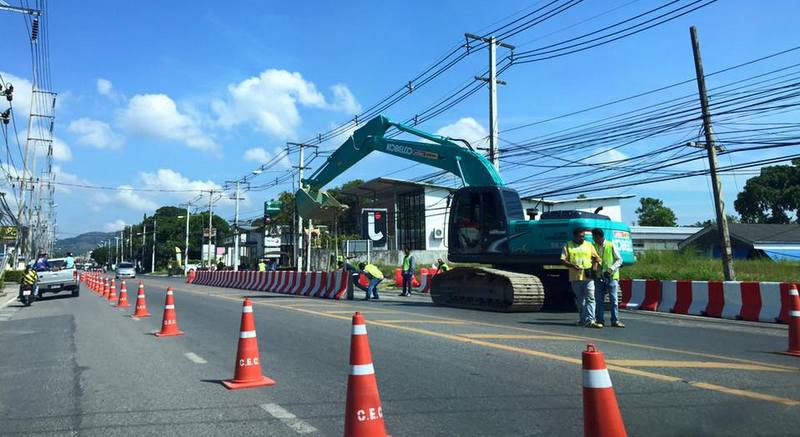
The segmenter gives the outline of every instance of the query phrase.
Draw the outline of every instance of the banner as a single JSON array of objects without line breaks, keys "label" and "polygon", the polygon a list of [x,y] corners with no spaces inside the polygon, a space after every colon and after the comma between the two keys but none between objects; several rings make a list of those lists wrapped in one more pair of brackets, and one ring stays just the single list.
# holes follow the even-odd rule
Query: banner
[{"label": "banner", "polygon": [[388,209],[364,208],[362,211],[362,239],[372,240],[372,246],[374,250],[387,250],[388,233],[387,222]]}]

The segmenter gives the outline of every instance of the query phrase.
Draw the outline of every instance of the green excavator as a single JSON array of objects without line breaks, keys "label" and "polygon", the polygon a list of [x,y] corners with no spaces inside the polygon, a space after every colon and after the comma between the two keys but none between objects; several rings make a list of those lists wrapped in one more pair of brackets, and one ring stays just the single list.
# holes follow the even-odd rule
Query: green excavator
[{"label": "green excavator", "polygon": [[[433,302],[442,305],[498,311],[538,311],[544,306],[555,308],[571,305],[572,300],[567,282],[566,270],[559,268],[561,248],[571,237],[574,229],[603,228],[607,240],[612,241],[619,251],[626,265],[635,261],[629,228],[624,223],[613,221],[601,214],[578,211],[556,211],[542,213],[538,220],[526,219],[518,192],[507,187],[493,165],[465,141],[435,135],[377,116],[355,131],[326,161],[312,176],[303,180],[295,199],[301,217],[317,220],[330,219],[347,207],[323,190],[324,186],[372,152],[382,152],[448,171],[460,178],[464,186],[453,193],[449,204],[447,242],[449,260],[458,263],[469,263],[475,266],[454,268],[433,278],[430,291]],[[428,141],[423,142],[389,138],[385,134],[390,127]]]}]

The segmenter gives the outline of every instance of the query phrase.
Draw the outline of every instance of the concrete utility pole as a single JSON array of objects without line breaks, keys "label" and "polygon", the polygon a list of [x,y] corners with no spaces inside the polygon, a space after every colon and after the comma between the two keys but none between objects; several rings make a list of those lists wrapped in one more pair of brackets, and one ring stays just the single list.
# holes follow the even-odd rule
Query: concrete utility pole
[{"label": "concrete utility pole", "polygon": [[211,266],[212,254],[211,246],[212,236],[212,228],[213,206],[213,196],[216,190],[209,190],[209,205],[208,210],[209,214],[208,221],[208,242],[207,248],[208,257],[207,259],[209,270]]},{"label": "concrete utility pole", "polygon": [[726,281],[735,281],[735,276],[728,225],[724,210],[721,182],[720,182],[717,168],[716,149],[707,93],[699,43],[696,27],[692,26],[690,32],[693,50],[698,89],[702,112],[706,143],[705,147],[707,151],[715,205],[717,226],[719,235],[723,272]]},{"label": "concrete utility pole", "polygon": [[184,276],[188,276],[188,259],[189,259],[188,255],[189,235],[190,213],[189,209],[192,203],[186,202],[186,219],[185,232],[184,265]]},{"label": "concrete utility pole", "polygon": [[475,79],[489,83],[489,159],[499,173],[500,166],[499,159],[500,154],[499,149],[498,127],[497,114],[497,84],[505,85],[507,82],[497,80],[496,55],[496,49],[498,46],[506,48],[513,51],[515,47],[512,45],[497,41],[495,37],[486,38],[472,34],[466,33],[467,43],[467,49],[470,40],[477,40],[488,44],[489,54],[489,78],[475,76]]},{"label": "concrete utility pole", "polygon": [[[239,271],[240,253],[240,249],[239,242],[240,244],[239,219],[239,203],[242,199],[240,196],[240,191],[242,179],[232,182],[230,181],[226,182],[226,189],[231,183],[235,184],[235,198],[234,196],[235,204],[234,231],[234,250],[233,265],[234,271]],[[246,182],[248,187],[249,189],[249,182]],[[243,179],[246,181],[246,177]]]},{"label": "concrete utility pole", "polygon": [[154,216],[153,238],[152,244],[151,265],[151,273],[155,273],[155,265],[156,243],[156,239],[157,221]]},{"label": "concrete utility pole", "polygon": [[143,273],[144,271],[144,261],[145,251],[146,239],[145,241],[146,235],[146,215],[144,220],[143,218],[142,244],[141,255],[141,267]]},{"label": "concrete utility pole", "polygon": [[120,231],[120,235],[119,237],[121,245],[120,250],[120,262],[124,262],[124,250],[125,248],[124,227],[122,231]]},{"label": "concrete utility pole", "polygon": [[119,262],[119,245],[120,237],[116,236],[114,237],[115,241],[115,264],[116,266]]},{"label": "concrete utility pole", "polygon": [[[298,215],[298,227],[297,244],[295,252],[295,256],[297,261],[297,271],[303,271],[304,265],[304,259],[303,254],[304,250],[303,225],[303,218]],[[304,153],[305,148],[318,148],[316,146],[300,143],[293,143],[291,142],[287,143],[287,153],[288,151],[288,146],[299,146],[299,165],[297,166],[298,172],[299,182],[298,186],[302,189],[303,183],[304,170],[309,168],[305,166]],[[308,222],[309,228],[312,226],[312,222],[309,218]],[[310,269],[310,259],[308,265]],[[310,234],[308,239],[310,242]],[[310,255],[310,248],[309,250],[309,257]]]}]

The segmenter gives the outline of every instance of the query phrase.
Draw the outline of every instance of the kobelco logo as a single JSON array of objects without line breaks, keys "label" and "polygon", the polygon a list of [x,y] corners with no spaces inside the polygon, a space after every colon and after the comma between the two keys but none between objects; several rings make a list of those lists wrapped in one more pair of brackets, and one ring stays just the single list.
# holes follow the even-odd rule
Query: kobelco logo
[{"label": "kobelco logo", "polygon": [[386,147],[386,151],[389,152],[394,152],[403,154],[410,155],[413,153],[413,149],[411,147],[392,144],[388,144]]},{"label": "kobelco logo", "polygon": [[379,406],[376,408],[369,408],[367,413],[364,409],[357,410],[356,414],[358,422],[370,421],[379,419],[383,419],[382,408],[383,407]]}]

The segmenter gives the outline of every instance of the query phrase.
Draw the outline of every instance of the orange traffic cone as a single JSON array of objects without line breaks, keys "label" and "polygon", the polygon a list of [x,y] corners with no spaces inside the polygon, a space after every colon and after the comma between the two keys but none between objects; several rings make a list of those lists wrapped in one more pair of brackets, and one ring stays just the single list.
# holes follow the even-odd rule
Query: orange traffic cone
[{"label": "orange traffic cone", "polygon": [[787,351],[781,353],[788,355],[796,356],[800,357],[800,295],[796,286],[792,284],[788,292],[790,300],[788,343],[789,343]]},{"label": "orange traffic cone", "polygon": [[184,332],[179,330],[177,324],[173,293],[173,289],[168,287],[166,297],[164,310],[163,314],[161,331],[154,334],[159,337],[166,336],[177,336],[184,335]]},{"label": "orange traffic cone", "polygon": [[353,315],[350,357],[350,372],[348,378],[344,437],[382,437],[387,436],[385,428],[384,418],[376,380],[364,318],[361,313],[357,312]]},{"label": "orange traffic cone", "polygon": [[109,303],[113,305],[117,299],[115,279],[111,279],[110,287],[110,291],[107,298]]},{"label": "orange traffic cone", "polygon": [[604,359],[603,353],[596,349],[595,345],[588,343],[586,351],[582,352],[583,375],[584,437],[627,437],[626,431]]},{"label": "orange traffic cone", "polygon": [[103,282],[103,291],[102,296],[107,299],[110,293],[110,286],[109,281],[106,277]]},{"label": "orange traffic cone", "polygon": [[220,381],[227,389],[239,389],[273,385],[277,382],[267,377],[262,375],[261,362],[259,354],[252,303],[249,299],[245,299],[243,305],[239,339],[237,353],[235,371],[233,379]]},{"label": "orange traffic cone", "polygon": [[140,280],[138,288],[138,293],[135,308],[135,312],[130,317],[150,317],[151,315],[147,309],[144,288],[143,284]]},{"label": "orange traffic cone", "polygon": [[119,299],[117,303],[117,308],[129,308],[130,306],[128,300],[128,296],[126,284],[125,280],[121,280],[120,288]]}]

